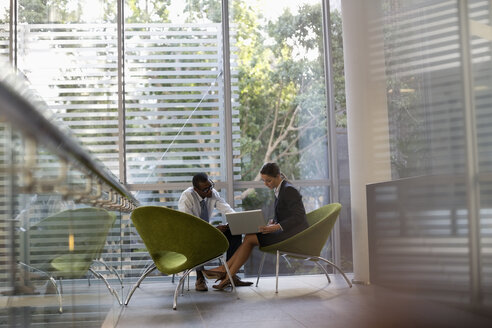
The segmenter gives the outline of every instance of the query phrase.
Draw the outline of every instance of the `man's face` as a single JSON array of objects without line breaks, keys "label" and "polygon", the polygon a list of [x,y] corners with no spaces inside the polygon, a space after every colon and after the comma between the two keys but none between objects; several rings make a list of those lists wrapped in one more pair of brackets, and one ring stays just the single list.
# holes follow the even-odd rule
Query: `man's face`
[{"label": "man's face", "polygon": [[213,186],[212,184],[209,179],[209,181],[203,182],[198,182],[198,187],[196,187],[194,188],[197,193],[203,198],[211,197],[212,196],[212,192]]}]

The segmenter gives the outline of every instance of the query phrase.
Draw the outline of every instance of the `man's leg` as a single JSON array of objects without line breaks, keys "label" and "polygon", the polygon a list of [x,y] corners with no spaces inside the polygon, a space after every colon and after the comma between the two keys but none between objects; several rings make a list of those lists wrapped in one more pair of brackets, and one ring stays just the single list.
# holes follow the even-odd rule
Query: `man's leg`
[{"label": "man's leg", "polygon": [[229,260],[239,247],[241,245],[242,241],[242,235],[232,235],[229,228],[224,233],[224,234],[227,239],[229,243],[229,247],[227,251],[226,258],[227,262]]},{"label": "man's leg", "polygon": [[195,286],[196,291],[208,291],[208,286],[207,288],[206,280],[202,272],[202,271],[204,268],[203,266],[196,269],[196,277],[197,275]]}]

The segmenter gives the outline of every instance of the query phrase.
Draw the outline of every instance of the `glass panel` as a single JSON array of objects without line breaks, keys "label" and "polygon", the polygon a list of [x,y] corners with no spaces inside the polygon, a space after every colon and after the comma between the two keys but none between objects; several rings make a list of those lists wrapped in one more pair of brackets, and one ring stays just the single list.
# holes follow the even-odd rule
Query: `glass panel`
[{"label": "glass panel", "polygon": [[459,21],[458,7],[456,1],[438,1],[434,3],[423,1],[412,1],[404,5],[388,2],[383,9],[385,17],[384,24],[384,35],[386,66],[388,111],[390,131],[392,170],[393,179],[429,174],[450,174],[463,173],[465,169],[465,133],[463,105],[463,78],[460,60],[461,43],[458,31]]},{"label": "glass panel", "polygon": [[[277,162],[288,178],[297,181],[330,179],[329,168],[327,107],[324,69],[324,52],[321,1],[287,1],[282,3],[265,1],[259,2],[232,0],[230,4],[231,56],[231,70],[237,70],[239,79],[233,82],[233,102],[238,103],[240,128],[240,140],[235,145],[235,162],[240,163],[241,168],[236,177],[243,181],[259,180],[259,171],[263,163],[270,161]],[[343,44],[339,1],[331,1],[330,27],[332,36],[331,41],[334,80],[337,153],[339,157],[339,200],[344,207],[340,217],[343,247],[339,249],[343,269],[352,271],[351,229],[345,95],[343,63]],[[261,202],[264,195],[257,193],[250,195],[251,189],[241,191],[237,205]],[[318,182],[320,186],[328,185],[329,181]],[[331,202],[327,197],[319,206]]]},{"label": "glass panel", "polygon": [[[119,170],[118,149],[118,123],[117,108],[118,104],[117,71],[117,37],[115,20],[116,1],[85,0],[53,3],[24,1],[19,0],[18,54],[18,67],[26,76],[54,113],[52,119],[59,125],[71,130],[71,134],[117,175]],[[91,8],[91,10],[81,10],[81,8]]]},{"label": "glass panel", "polygon": [[322,21],[320,0],[315,1],[277,2],[268,1],[258,2],[257,6],[241,1],[230,1],[231,7],[230,18],[231,34],[235,35],[237,41],[231,40],[231,52],[237,63],[239,78],[233,85],[240,90],[234,96],[234,101],[239,103],[240,135],[240,152],[234,157],[241,162],[241,180],[259,180],[258,170],[264,162],[277,162],[289,179],[319,179],[328,178],[328,161],[325,83],[324,81]]},{"label": "glass panel", "polygon": [[[66,177],[62,172],[65,164],[49,151],[16,133],[10,138],[9,157],[13,159],[11,166],[17,173],[13,180],[2,179],[4,192],[7,184],[13,185],[14,194],[8,192],[2,193],[4,209],[10,209],[8,215],[2,215],[1,225],[7,234],[1,241],[15,241],[15,248],[11,250],[10,245],[2,245],[2,251],[7,251],[9,261],[2,263],[2,272],[8,272],[1,280],[1,288],[4,296],[16,295],[9,299],[9,322],[15,326],[27,321],[45,325],[75,325],[91,323],[100,325],[104,322],[109,311],[118,304],[101,279],[95,279],[95,275],[100,274],[109,279],[110,283],[118,285],[115,272],[110,270],[103,262],[113,243],[108,241],[108,235],[115,221],[116,216],[102,209],[75,203],[72,195],[86,188],[88,177],[86,173],[72,167]],[[4,129],[5,135],[9,139],[8,129]],[[91,274],[90,269],[98,273]],[[71,192],[69,199],[66,192]]]},{"label": "glass panel", "polygon": [[146,184],[168,182],[189,182],[194,174],[203,171],[220,181],[225,175],[225,164],[226,160],[222,62],[221,1],[208,1],[206,5],[201,3],[172,1],[172,3],[149,3],[145,8],[145,14],[128,0],[125,8],[126,108],[126,142],[128,177],[130,183]]},{"label": "glass panel", "polygon": [[[7,316],[0,318],[1,323],[7,322],[13,326],[25,326],[34,323],[41,326],[65,326],[92,325],[99,326],[104,322],[110,322],[107,316],[111,309],[119,307],[118,298],[122,291],[122,286],[117,269],[120,264],[120,226],[115,224],[117,214],[97,207],[113,203],[108,196],[108,185],[94,177],[93,170],[74,160],[87,155],[82,151],[74,151],[75,155],[64,160],[50,148],[44,147],[43,143],[57,139],[58,133],[56,129],[36,120],[40,128],[29,132],[37,135],[36,141],[22,134],[24,130],[20,124],[12,128],[7,122],[12,117],[7,110],[2,112],[0,132],[0,230],[2,234],[1,251],[4,259],[0,264],[0,288],[5,302],[8,306]],[[25,102],[16,102],[18,93],[23,95],[28,103],[43,110],[43,116],[53,118],[54,114],[41,100],[38,94],[32,94],[31,86],[23,85],[6,74],[1,76],[2,90],[12,91],[8,93],[2,92],[1,104],[19,104],[18,113],[29,112],[30,106],[21,107]],[[70,145],[73,141],[70,135],[64,135],[59,149]],[[105,280],[115,287],[116,293],[109,293]],[[27,121],[31,115],[22,115]]]},{"label": "glass panel", "polygon": [[9,27],[10,17],[10,0],[0,0],[0,66],[5,65],[9,58],[9,33],[10,29]]},{"label": "glass panel", "polygon": [[[370,29],[365,39],[378,40],[381,36],[384,43],[379,47],[369,46],[367,58],[385,65],[382,71],[387,82],[386,89],[391,149],[392,181],[368,186],[368,208],[372,282],[420,292],[432,298],[478,305],[483,302],[490,305],[491,237],[490,204],[491,184],[490,167],[492,156],[490,125],[492,104],[491,25],[491,1],[428,1],[416,0],[412,1],[375,1],[369,6],[379,10],[368,12],[368,25],[376,27],[382,22],[382,29]],[[384,54],[384,58],[376,58],[379,51]]]},{"label": "glass panel", "polygon": [[492,49],[491,45],[492,35],[492,1],[475,1],[469,1],[469,23],[471,35],[470,44],[472,57],[473,97],[475,108],[475,113],[478,155],[478,161],[480,185],[480,221],[479,225],[480,235],[481,285],[482,297],[484,305],[488,306],[492,305],[492,250],[492,210],[491,206],[492,184],[492,135],[490,129],[492,122]]}]

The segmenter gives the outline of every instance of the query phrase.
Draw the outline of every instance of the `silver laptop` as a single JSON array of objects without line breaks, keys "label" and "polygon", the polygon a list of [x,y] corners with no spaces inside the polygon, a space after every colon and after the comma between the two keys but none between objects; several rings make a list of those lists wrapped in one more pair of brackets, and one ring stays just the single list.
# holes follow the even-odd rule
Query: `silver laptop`
[{"label": "silver laptop", "polygon": [[229,225],[230,230],[232,235],[246,234],[251,233],[258,233],[258,227],[265,225],[265,220],[261,209],[257,210],[254,210],[230,213],[226,213],[226,219]]}]

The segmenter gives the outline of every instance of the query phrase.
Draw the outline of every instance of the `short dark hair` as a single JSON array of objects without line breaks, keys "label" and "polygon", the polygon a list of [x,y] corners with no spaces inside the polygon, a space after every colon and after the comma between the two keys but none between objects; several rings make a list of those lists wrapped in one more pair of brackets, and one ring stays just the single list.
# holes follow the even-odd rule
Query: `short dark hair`
[{"label": "short dark hair", "polygon": [[202,182],[208,182],[209,180],[209,178],[207,174],[203,172],[201,172],[196,174],[195,174],[192,179],[192,183],[195,188],[198,188],[198,184]]},{"label": "short dark hair", "polygon": [[278,164],[274,163],[265,163],[262,167],[260,171],[260,175],[261,174],[267,175],[271,177],[276,177],[281,174]]}]

